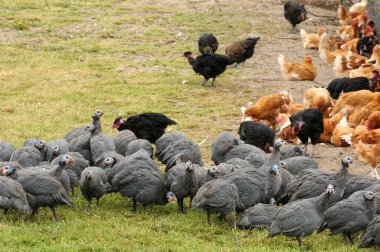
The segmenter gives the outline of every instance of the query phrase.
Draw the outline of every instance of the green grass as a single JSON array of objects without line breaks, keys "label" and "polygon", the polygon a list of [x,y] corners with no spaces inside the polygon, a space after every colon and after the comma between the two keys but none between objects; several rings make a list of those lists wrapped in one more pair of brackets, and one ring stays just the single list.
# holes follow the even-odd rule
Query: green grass
[{"label": "green grass", "polygon": [[[265,92],[264,88],[253,89],[252,81],[258,71],[253,67],[241,70],[229,69],[217,79],[215,89],[199,87],[203,77],[196,75],[181,54],[186,50],[197,52],[196,42],[201,32],[212,31],[219,38],[221,51],[230,43],[249,34],[261,34],[260,46],[280,30],[275,20],[267,18],[269,14],[243,1],[243,6],[223,3],[215,4],[187,1],[169,1],[165,4],[159,4],[155,1],[78,0],[68,1],[48,0],[50,8],[45,5],[45,1],[23,0],[3,0],[0,9],[0,122],[0,138],[11,142],[18,148],[28,137],[38,137],[48,141],[61,137],[72,128],[92,122],[90,116],[96,108],[106,112],[102,120],[104,131],[112,135],[116,133],[110,126],[111,120],[119,113],[126,115],[150,111],[162,112],[180,123],[169,130],[181,130],[197,143],[208,137],[201,149],[206,166],[211,166],[210,151],[212,141],[223,129],[236,132],[240,118],[240,104],[256,99]],[[175,204],[156,206],[146,210],[139,208],[137,215],[130,212],[131,203],[117,195],[108,195],[101,199],[101,205],[88,212],[83,210],[86,204],[81,195],[74,198],[75,208],[59,207],[58,213],[62,220],[56,223],[48,209],[41,209],[33,222],[16,221],[14,213],[9,214],[0,221],[0,228],[2,235],[2,251],[90,251],[112,250],[117,251],[141,250],[146,251],[226,251],[235,250],[233,234],[226,224],[214,218],[212,227],[206,226],[206,213],[192,210],[185,215],[178,215]],[[265,238],[268,232],[239,230],[238,235],[241,249],[245,251],[299,251],[296,241],[287,237]],[[356,246],[346,245],[340,236],[329,237],[326,233],[305,238],[305,242],[311,250],[354,251]],[[254,66],[255,56],[248,65]]]}]

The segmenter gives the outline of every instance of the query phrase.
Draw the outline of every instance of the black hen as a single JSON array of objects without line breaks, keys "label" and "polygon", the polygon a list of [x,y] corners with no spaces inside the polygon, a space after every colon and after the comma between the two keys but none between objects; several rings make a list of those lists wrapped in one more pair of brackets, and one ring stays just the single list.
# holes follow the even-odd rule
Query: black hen
[{"label": "black hen", "polygon": [[305,20],[306,20],[307,12],[304,6],[297,3],[293,3],[290,1],[289,1],[284,4],[284,16],[291,24],[293,26],[292,30],[293,34],[296,30],[296,25],[300,23]]},{"label": "black hen", "polygon": [[211,78],[213,79],[211,85],[213,87],[215,86],[214,83],[216,77],[221,74],[226,70],[226,66],[231,64],[231,63],[226,56],[218,54],[210,54],[206,53],[196,57],[195,60],[191,52],[187,51],[182,55],[187,58],[190,65],[192,65],[193,70],[198,74],[202,75],[205,79],[201,85],[204,86],[207,81]]},{"label": "black hen", "polygon": [[203,33],[199,39],[198,42],[199,52],[202,54],[206,53],[213,54],[217,50],[218,46],[218,42],[215,36],[211,33]]},{"label": "black hen", "polygon": [[270,127],[264,124],[252,121],[244,121],[240,123],[240,127],[238,131],[241,141],[242,139],[245,143],[253,145],[263,150],[268,153],[269,152],[269,147],[273,147],[274,142],[275,134],[274,130]]},{"label": "black hen", "polygon": [[313,151],[311,157],[314,157],[315,147],[321,133],[323,133],[324,128],[323,123],[323,116],[321,111],[317,109],[312,108],[308,108],[300,111],[294,114],[289,118],[291,123],[292,133],[298,137],[305,146],[306,151],[309,137],[313,146]]},{"label": "black hen", "polygon": [[338,99],[340,95],[342,92],[344,93],[362,90],[370,90],[369,80],[367,78],[363,77],[350,78],[344,77],[346,78],[337,78],[331,81],[328,85],[327,89],[333,99]]},{"label": "black hen", "polygon": [[137,138],[141,139],[145,139],[152,143],[155,143],[157,139],[161,137],[165,132],[166,127],[169,125],[174,125],[177,123],[166,116],[160,113],[155,113],[149,112],[151,113],[144,113],[130,116],[125,120],[119,117],[113,120],[112,124],[113,128],[117,128],[119,132],[120,131],[127,129],[131,131],[135,134]]},{"label": "black hen", "polygon": [[365,56],[369,58],[371,57],[374,46],[379,42],[377,37],[374,35],[370,36],[368,36],[360,38],[357,43],[357,50],[358,54]]},{"label": "black hen", "polygon": [[240,63],[244,63],[245,61],[253,56],[256,43],[259,41],[260,37],[249,37],[249,38],[242,40],[237,41],[228,46],[225,51],[226,56],[230,61],[232,63],[236,63],[235,67],[236,66]]}]

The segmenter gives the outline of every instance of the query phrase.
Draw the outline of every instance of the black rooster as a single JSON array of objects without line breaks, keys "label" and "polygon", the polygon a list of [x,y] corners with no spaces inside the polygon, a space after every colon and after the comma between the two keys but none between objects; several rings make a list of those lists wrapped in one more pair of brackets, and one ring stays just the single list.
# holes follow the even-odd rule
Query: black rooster
[{"label": "black rooster", "polygon": [[284,16],[291,24],[293,26],[292,31],[294,34],[296,31],[296,25],[307,19],[307,12],[304,6],[297,3],[293,3],[290,1],[289,1],[284,4]]},{"label": "black rooster", "polygon": [[182,55],[187,58],[190,65],[192,65],[193,70],[198,74],[202,75],[205,79],[201,85],[204,86],[207,81],[211,78],[213,79],[211,85],[213,87],[215,86],[214,83],[216,77],[221,74],[226,70],[226,66],[231,64],[231,63],[226,56],[218,54],[212,54],[206,53],[196,57],[195,60],[190,51],[187,51]]},{"label": "black rooster", "polygon": [[177,123],[164,115],[159,113],[143,113],[131,116],[130,116],[125,120],[119,117],[113,120],[112,125],[113,128],[117,128],[119,132],[120,131],[127,129],[132,131],[136,136],[137,138],[141,139],[145,139],[152,143],[155,143],[157,139],[161,137],[165,132],[166,127],[169,125],[174,125]]},{"label": "black rooster", "polygon": [[239,63],[243,63],[243,65],[245,61],[253,56],[256,43],[259,41],[260,37],[250,37],[248,38],[243,40],[237,41],[228,46],[225,51],[226,56],[230,61],[232,63],[236,63],[235,67],[237,67]]},{"label": "black rooster", "polygon": [[323,121],[323,116],[321,111],[317,109],[312,108],[308,108],[300,111],[294,114],[289,118],[291,123],[292,133],[298,137],[305,146],[305,150],[307,150],[308,141],[309,137],[313,146],[312,156],[313,158],[315,150],[315,146],[321,134],[324,130]]},{"label": "black rooster", "polygon": [[207,53],[214,54],[218,47],[218,42],[215,36],[211,33],[203,33],[200,38],[199,37],[198,44],[199,50],[201,54]]}]

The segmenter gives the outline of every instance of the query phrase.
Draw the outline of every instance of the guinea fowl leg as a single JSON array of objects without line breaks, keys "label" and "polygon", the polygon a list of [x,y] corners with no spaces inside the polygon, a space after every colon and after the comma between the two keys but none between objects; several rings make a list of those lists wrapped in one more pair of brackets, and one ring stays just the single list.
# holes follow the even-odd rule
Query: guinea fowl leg
[{"label": "guinea fowl leg", "polygon": [[56,212],[55,207],[51,206],[50,207],[50,208],[56,221],[59,221],[59,218]]},{"label": "guinea fowl leg", "polygon": [[211,221],[210,217],[211,215],[209,211],[207,211],[207,219],[208,225],[212,226],[211,225]]},{"label": "guinea fowl leg", "polygon": [[99,198],[97,198],[96,201],[96,205],[98,208],[99,204]]},{"label": "guinea fowl leg", "polygon": [[91,207],[92,199],[89,199],[88,202],[87,211],[91,209]]},{"label": "guinea fowl leg", "polygon": [[29,216],[28,220],[31,221],[36,213],[38,212],[38,208],[33,208],[32,211],[31,215]]},{"label": "guinea fowl leg", "polygon": [[303,242],[302,240],[301,237],[296,237],[300,248],[301,246],[302,248]]},{"label": "guinea fowl leg", "polygon": [[179,198],[177,205],[178,203],[179,210],[181,214],[184,214],[184,210],[183,199],[182,197],[180,200]]},{"label": "guinea fowl leg", "polygon": [[9,210],[4,208],[4,215],[6,215],[8,211]]},{"label": "guinea fowl leg", "polygon": [[132,212],[136,213],[136,201],[134,196],[132,199]]}]

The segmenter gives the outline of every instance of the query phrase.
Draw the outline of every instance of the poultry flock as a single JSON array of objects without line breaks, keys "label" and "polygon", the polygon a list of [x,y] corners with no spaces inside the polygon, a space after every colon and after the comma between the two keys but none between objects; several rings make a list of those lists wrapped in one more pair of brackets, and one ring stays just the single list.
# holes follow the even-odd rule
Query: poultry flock
[{"label": "poultry flock", "polygon": [[[243,116],[238,132],[240,139],[230,131],[222,132],[213,140],[211,159],[216,165],[207,169],[203,165],[199,144],[192,141],[184,134],[178,131],[165,133],[166,128],[177,123],[161,113],[146,113],[130,116],[125,120],[117,116],[111,125],[119,131],[112,137],[102,132],[101,118],[105,114],[97,109],[91,117],[91,123],[71,130],[61,138],[46,143],[40,139],[26,139],[23,147],[15,149],[12,144],[5,141],[0,142],[1,173],[0,180],[0,206],[5,213],[14,209],[19,217],[31,211],[29,221],[37,214],[39,207],[49,207],[55,219],[59,219],[55,207],[59,205],[74,206],[70,196],[77,184],[90,209],[93,197],[99,206],[99,199],[111,193],[117,193],[132,199],[132,211],[137,212],[137,202],[145,207],[151,204],[163,205],[176,199],[180,213],[185,213],[184,199],[190,196],[190,208],[203,208],[207,213],[207,221],[211,223],[211,213],[219,213],[221,218],[234,227],[245,228],[268,228],[270,237],[282,234],[296,238],[300,246],[304,245],[301,238],[330,228],[332,234],[342,233],[347,242],[353,243],[352,235],[360,231],[366,231],[359,246],[364,247],[379,245],[380,207],[380,183],[376,168],[380,160],[380,91],[380,49],[374,23],[366,14],[367,1],[363,0],[348,10],[340,4],[338,12],[340,26],[337,30],[339,39],[329,35],[323,26],[314,34],[308,34],[301,28],[301,39],[304,49],[318,49],[321,58],[334,68],[338,78],[331,81],[328,88],[314,87],[305,91],[303,104],[297,104],[289,92],[281,92],[262,97],[246,108],[241,108]],[[217,76],[225,71],[227,65],[243,63],[252,56],[259,37],[240,40],[227,47],[225,56],[216,54],[218,42],[214,34],[204,33],[198,41],[200,56],[193,58],[189,50],[184,54],[196,73],[203,75],[206,81]],[[346,147],[352,146],[359,158],[368,162],[373,169],[370,174],[373,178],[351,174],[348,169],[354,158],[348,156],[341,159],[341,169],[336,172],[327,172],[320,168],[313,157],[317,141]],[[310,55],[301,63],[288,62],[283,54],[279,56],[280,70],[288,80],[313,80],[317,74]],[[296,25],[306,19],[306,9],[288,1],[284,6],[285,16],[295,29]],[[303,143],[306,147],[293,146],[283,147],[284,140]],[[240,215],[231,222],[227,216],[236,211]],[[314,147],[310,156],[307,149],[309,139]],[[159,168],[158,161],[165,165],[165,175]],[[290,21],[293,15],[297,15],[296,20]],[[276,130],[280,139],[275,139]]]}]

